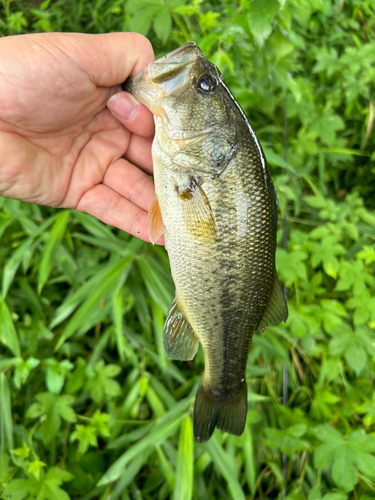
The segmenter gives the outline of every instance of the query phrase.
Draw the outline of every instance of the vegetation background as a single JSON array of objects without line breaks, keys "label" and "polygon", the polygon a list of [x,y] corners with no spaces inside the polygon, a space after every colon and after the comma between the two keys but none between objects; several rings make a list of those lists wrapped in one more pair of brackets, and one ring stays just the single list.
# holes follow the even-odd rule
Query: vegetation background
[{"label": "vegetation background", "polygon": [[[280,201],[277,263],[280,279],[288,289],[290,315],[287,323],[255,335],[247,370],[249,408],[245,433],[238,438],[217,432],[205,445],[192,442],[192,411],[195,392],[204,366],[201,351],[192,363],[172,362],[163,353],[160,331],[174,292],[166,253],[78,212],[40,207],[0,198],[0,499],[9,500],[167,499],[186,500],[286,498],[290,500],[366,500],[375,498],[375,277],[375,168],[374,164],[375,0],[100,0],[0,0],[0,34],[4,36],[26,32],[71,31],[95,33],[126,30],[142,32],[151,39],[158,57],[193,39],[224,74],[230,88],[246,112],[266,152]],[[288,381],[286,405],[282,401],[283,369]]]}]

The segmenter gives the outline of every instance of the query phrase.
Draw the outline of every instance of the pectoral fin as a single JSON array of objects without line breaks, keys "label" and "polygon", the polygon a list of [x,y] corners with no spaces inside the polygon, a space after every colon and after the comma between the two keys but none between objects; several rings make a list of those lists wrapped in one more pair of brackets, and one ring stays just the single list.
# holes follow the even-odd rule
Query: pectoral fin
[{"label": "pectoral fin", "polygon": [[188,185],[181,188],[179,187],[176,188],[182,204],[184,221],[186,226],[193,237],[196,240],[203,243],[212,243],[215,241],[217,232],[213,213],[208,199],[202,188],[194,177],[191,177]]},{"label": "pectoral fin", "polygon": [[162,341],[165,352],[170,359],[181,360],[189,360],[193,359],[198,349],[199,341],[190,325],[182,313],[175,298],[168,311],[162,334]]},{"label": "pectoral fin", "polygon": [[154,245],[164,233],[164,227],[160,209],[157,197],[155,197],[148,214],[148,232],[150,240]]},{"label": "pectoral fin", "polygon": [[288,310],[286,301],[279,282],[276,274],[274,286],[271,294],[265,311],[260,323],[258,327],[261,330],[265,328],[270,325],[274,325],[286,320],[288,316]]}]

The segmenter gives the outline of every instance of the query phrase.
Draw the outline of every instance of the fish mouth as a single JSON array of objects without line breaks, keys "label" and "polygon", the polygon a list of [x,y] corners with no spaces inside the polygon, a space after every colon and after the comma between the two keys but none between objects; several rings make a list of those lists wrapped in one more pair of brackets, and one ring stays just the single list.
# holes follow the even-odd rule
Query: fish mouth
[{"label": "fish mouth", "polygon": [[133,94],[139,101],[147,106],[154,114],[158,114],[157,109],[157,103],[160,98],[169,95],[177,96],[182,94],[190,84],[190,68],[196,62],[198,58],[204,58],[198,46],[193,42],[189,42],[154,62],[150,63],[145,69],[133,77],[128,79],[123,85],[123,89]]}]

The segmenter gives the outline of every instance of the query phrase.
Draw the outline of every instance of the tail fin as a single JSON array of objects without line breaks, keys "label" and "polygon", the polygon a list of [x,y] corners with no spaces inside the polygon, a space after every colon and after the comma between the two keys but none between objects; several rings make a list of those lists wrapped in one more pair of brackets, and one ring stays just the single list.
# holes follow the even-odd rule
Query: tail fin
[{"label": "tail fin", "polygon": [[225,432],[238,436],[242,434],[245,426],[247,411],[247,388],[246,383],[242,384],[240,389],[234,394],[224,399],[219,399],[214,397],[205,388],[202,380],[197,391],[194,412],[194,436],[196,441],[202,443],[207,441],[213,433],[216,427]]}]

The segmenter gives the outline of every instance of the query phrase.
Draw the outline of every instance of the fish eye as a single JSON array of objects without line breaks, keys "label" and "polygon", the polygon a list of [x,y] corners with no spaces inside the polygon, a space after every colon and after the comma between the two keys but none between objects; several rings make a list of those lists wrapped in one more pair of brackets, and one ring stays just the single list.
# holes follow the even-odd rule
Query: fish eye
[{"label": "fish eye", "polygon": [[217,88],[218,84],[217,80],[214,76],[210,75],[204,75],[199,78],[197,85],[197,90],[203,94],[207,95],[213,93]]}]

